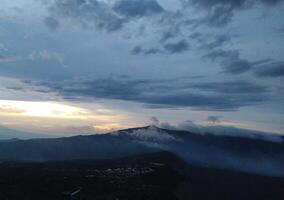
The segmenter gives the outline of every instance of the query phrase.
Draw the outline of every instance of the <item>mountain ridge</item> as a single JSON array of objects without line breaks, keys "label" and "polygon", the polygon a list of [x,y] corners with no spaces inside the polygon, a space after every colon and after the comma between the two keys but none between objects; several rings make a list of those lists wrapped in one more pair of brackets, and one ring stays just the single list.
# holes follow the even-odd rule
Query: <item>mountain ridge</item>
[{"label": "mountain ridge", "polygon": [[221,168],[277,176],[284,176],[284,143],[240,137],[220,136],[209,134],[202,135],[186,131],[171,130],[158,128],[153,126],[142,127],[127,129],[104,134],[92,135],[87,136],[83,135],[51,139],[18,140],[0,143],[0,161],[35,161],[39,162],[67,160],[94,159],[111,159],[129,156],[162,151],[168,151],[179,156],[188,163],[195,164],[207,167]]}]

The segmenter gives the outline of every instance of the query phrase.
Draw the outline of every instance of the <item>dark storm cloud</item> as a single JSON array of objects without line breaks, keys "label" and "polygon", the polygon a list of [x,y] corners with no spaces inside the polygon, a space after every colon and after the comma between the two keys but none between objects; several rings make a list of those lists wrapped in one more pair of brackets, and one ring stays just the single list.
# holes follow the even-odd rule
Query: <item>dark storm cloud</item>
[{"label": "dark storm cloud", "polygon": [[189,45],[187,41],[183,39],[184,40],[181,40],[175,43],[168,43],[164,45],[164,48],[167,52],[172,53],[180,53],[188,50],[189,49]]},{"label": "dark storm cloud", "polygon": [[229,35],[224,34],[218,35],[214,35],[212,40],[208,42],[205,39],[209,37],[206,35],[204,35],[196,33],[196,34],[191,35],[191,38],[197,38],[197,42],[198,40],[201,44],[201,48],[206,50],[210,51],[214,49],[219,48],[226,44],[226,43],[230,42],[232,37]]},{"label": "dark storm cloud", "polygon": [[211,51],[204,56],[204,58],[207,58],[214,61],[220,59],[230,58],[239,57],[239,52],[236,50],[229,50],[225,51],[227,50],[218,49],[218,50]]},{"label": "dark storm cloud", "polygon": [[252,64],[248,61],[243,59],[241,59],[238,57],[231,60],[225,60],[227,61],[223,62],[224,68],[223,72],[229,74],[240,74],[248,71],[252,68]]},{"label": "dark storm cloud", "polygon": [[162,31],[159,42],[163,43],[169,40],[170,39],[172,39],[178,37],[180,34],[181,36],[181,31],[179,26],[171,25],[171,26],[163,31]]},{"label": "dark storm cloud", "polygon": [[227,50],[229,51],[222,50],[218,49],[220,50],[214,50],[203,57],[208,58],[214,61],[215,60],[219,60],[223,68],[223,72],[227,74],[240,74],[248,71],[251,70],[254,65],[254,63],[252,63],[249,61],[245,59],[240,58],[240,54],[239,51],[235,50]]},{"label": "dark storm cloud", "polygon": [[284,62],[273,62],[275,63],[270,63],[259,66],[257,66],[254,70],[254,74],[258,77],[283,77],[284,75]]},{"label": "dark storm cloud", "polygon": [[273,6],[277,4],[278,3],[283,2],[283,0],[262,0],[260,1],[268,5]]},{"label": "dark storm cloud", "polygon": [[211,8],[217,5],[222,5],[230,7],[234,9],[236,9],[241,8],[244,4],[248,2],[247,0],[188,0],[188,2],[190,2],[194,4],[205,8]]},{"label": "dark storm cloud", "polygon": [[283,27],[276,29],[279,31],[277,32],[284,33],[284,26],[282,26]]},{"label": "dark storm cloud", "polygon": [[231,7],[227,7],[227,6],[220,5],[215,7],[210,10],[205,18],[200,21],[201,25],[203,23],[210,26],[221,27],[226,25],[232,20],[233,16],[233,12]]},{"label": "dark storm cloud", "polygon": [[[252,5],[262,3],[262,4],[272,6],[284,0],[182,0],[183,6],[184,7],[174,12],[166,10],[155,0],[121,0],[114,3],[95,0],[54,0],[53,2],[48,4],[51,12],[57,16],[66,17],[80,21],[84,25],[94,24],[98,27],[110,31],[118,30],[122,27],[124,23],[129,21],[133,18],[150,16],[163,13],[165,14],[164,19],[168,20],[170,16],[173,26],[178,24],[183,26],[188,25],[206,24],[212,26],[224,26],[230,22],[236,10],[238,10],[251,7]],[[205,17],[198,19],[190,19],[186,14],[186,7],[194,7],[208,12]]]},{"label": "dark storm cloud", "polygon": [[142,17],[147,15],[151,15],[163,12],[165,10],[154,0],[123,0],[116,2],[117,3],[113,6],[113,10],[122,15],[124,15],[130,17]]},{"label": "dark storm cloud", "polygon": [[273,6],[277,4],[278,3],[283,2],[283,0],[187,0],[189,1],[184,1],[186,2],[188,6],[193,5],[200,9],[207,11],[207,16],[206,14],[205,18],[201,19],[199,23],[202,24],[206,24],[210,26],[222,27],[223,26],[227,25],[232,19],[236,11],[243,9],[249,8],[257,4],[261,4],[265,6]]},{"label": "dark storm cloud", "polygon": [[[142,54],[147,55],[160,54],[176,54],[184,52],[190,48],[187,39],[184,35],[189,35],[189,32],[203,25],[211,27],[222,27],[230,23],[237,11],[244,9],[250,8],[254,5],[259,4],[266,6],[273,6],[284,0],[191,0],[181,0],[183,6],[175,10],[164,9],[157,0],[126,0],[110,1],[88,0],[55,0],[47,3],[51,17],[45,19],[45,23],[49,29],[54,30],[58,27],[59,18],[66,18],[78,23],[84,28],[94,28],[98,30],[103,30],[107,32],[113,32],[126,30],[126,26],[132,22],[138,22],[143,27],[147,26],[152,28],[149,35],[156,35],[157,40],[152,47],[148,47],[136,46],[129,52],[133,55]],[[236,55],[231,61],[226,60],[223,64],[224,69],[223,72],[230,74],[239,74],[250,70],[252,64]],[[219,47],[230,41],[230,37],[224,34],[218,38],[216,35],[215,41],[208,42],[203,44],[203,48],[212,49]],[[189,14],[189,10],[193,8],[200,14],[197,18]],[[133,38],[141,35],[141,30],[132,30]],[[202,37],[197,38],[192,36],[191,39],[201,42]],[[142,18],[148,20],[138,20]]]},{"label": "dark storm cloud", "polygon": [[[240,54],[238,50],[228,50],[226,51],[221,49],[217,49],[215,50],[210,51],[203,57],[214,61],[219,61],[223,68],[223,73],[230,74],[241,74],[245,72],[252,71],[255,76],[258,77],[279,77],[284,76],[284,62],[278,62],[274,61],[271,59],[265,59],[253,62],[240,58]],[[206,47],[209,49],[211,48]]]},{"label": "dark storm cloud", "polygon": [[195,33],[190,34],[189,38],[194,39],[195,39],[200,42],[202,42],[204,38],[202,33],[198,32],[193,32]]},{"label": "dark storm cloud", "polygon": [[138,45],[139,46],[136,46],[131,50],[131,54],[134,55],[142,54],[147,55],[153,54],[162,53],[160,49],[154,48],[152,48],[146,49]]},{"label": "dark storm cloud", "polygon": [[144,49],[140,46],[138,46],[140,45],[136,46],[131,50],[131,54],[135,55],[139,54],[144,53]]},{"label": "dark storm cloud", "polygon": [[245,105],[244,102],[239,101],[235,101],[231,99],[224,96],[218,95],[211,95],[197,94],[193,92],[175,92],[177,93],[161,95],[158,94],[152,97],[146,99],[146,103],[150,104],[152,109],[153,108],[161,108],[160,105],[171,108],[174,107],[192,107],[198,110],[209,110],[230,111],[235,110],[240,107]]},{"label": "dark storm cloud", "polygon": [[254,105],[270,98],[268,88],[256,85],[252,83],[244,82],[221,82],[193,83],[188,79],[174,79],[162,80],[140,79],[135,80],[128,78],[122,78],[116,77],[114,78],[86,79],[81,79],[57,82],[51,82],[29,83],[47,87],[57,92],[64,97],[72,100],[88,98],[93,98],[110,99],[130,101],[142,103],[147,107],[155,108],[190,107],[200,110],[217,110],[228,111],[235,110],[243,106]]},{"label": "dark storm cloud", "polygon": [[153,54],[175,54],[184,52],[189,50],[190,47],[187,41],[183,39],[181,40],[176,42],[164,44],[162,48],[155,47],[151,48],[144,48],[140,46],[139,45],[134,47],[131,51],[131,54],[135,55],[140,54],[148,55]]},{"label": "dark storm cloud", "polygon": [[239,51],[235,50],[229,50],[227,51],[220,49],[216,50],[214,50],[205,55],[204,58],[206,58],[212,60],[212,61],[219,60],[223,68],[223,72],[229,74],[240,74],[245,72],[252,71],[255,76],[258,77],[279,77],[284,76],[284,62],[276,62],[271,59],[265,59],[254,62],[251,62],[245,59],[240,58],[240,56]]},{"label": "dark storm cloud", "polygon": [[251,94],[255,93],[256,95],[257,93],[259,94],[268,92],[268,87],[263,86],[254,84],[250,82],[238,81],[233,81],[229,82],[216,82],[202,83],[194,84],[193,86],[200,89],[210,91],[214,91],[220,93],[224,93],[243,94]]},{"label": "dark storm cloud", "polygon": [[112,12],[108,3],[102,1],[92,0],[56,0],[50,5],[49,9],[52,14],[57,17],[68,18],[76,21],[80,23],[84,27],[90,27],[94,26],[98,29],[105,30],[109,32],[115,31],[121,29],[126,20]]},{"label": "dark storm cloud", "polygon": [[51,30],[52,31],[56,30],[60,25],[58,20],[52,17],[48,17],[44,18],[44,21],[43,21],[47,28]]},{"label": "dark storm cloud", "polygon": [[53,3],[49,4],[49,9],[52,15],[59,17],[68,18],[76,21],[81,23],[83,27],[90,27],[95,26],[97,29],[104,30],[111,32],[119,30],[123,27],[125,23],[129,22],[133,18],[150,16],[161,13],[165,10],[154,0],[124,0],[118,1],[113,5],[108,2],[99,1],[95,0],[55,0]]}]

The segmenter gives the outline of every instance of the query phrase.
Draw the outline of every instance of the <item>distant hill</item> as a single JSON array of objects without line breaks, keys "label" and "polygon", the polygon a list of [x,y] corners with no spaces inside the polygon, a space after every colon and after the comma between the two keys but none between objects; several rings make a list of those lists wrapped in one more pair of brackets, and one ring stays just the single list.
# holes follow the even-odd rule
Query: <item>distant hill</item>
[{"label": "distant hill", "polygon": [[17,140],[13,141],[0,143],[0,160],[5,161],[47,161],[66,160],[89,159],[109,159],[160,151],[168,151],[177,155],[189,163],[206,167],[210,167],[235,170],[240,171],[277,176],[284,176],[284,144],[282,140],[272,141],[263,139],[225,136],[219,136],[207,133],[202,135],[186,131],[170,130],[153,127],[142,127],[140,128],[128,129],[100,135],[80,136],[52,139]]},{"label": "distant hill", "polygon": [[17,138],[18,139],[25,139],[40,138],[44,138],[51,137],[47,135],[43,135],[32,133],[27,132],[11,129],[6,127],[0,126],[0,140],[8,140]]}]

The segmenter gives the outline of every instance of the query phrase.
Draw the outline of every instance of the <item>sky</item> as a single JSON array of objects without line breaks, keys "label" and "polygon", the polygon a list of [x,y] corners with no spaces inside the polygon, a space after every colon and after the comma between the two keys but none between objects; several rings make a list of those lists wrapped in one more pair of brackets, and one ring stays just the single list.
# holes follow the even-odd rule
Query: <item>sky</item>
[{"label": "sky", "polygon": [[216,125],[258,130],[273,133],[284,134],[284,11],[284,0],[14,0],[1,0],[0,5],[0,126],[43,134],[58,135],[93,134],[131,127],[142,126],[157,122],[177,125],[187,122],[204,125]]}]

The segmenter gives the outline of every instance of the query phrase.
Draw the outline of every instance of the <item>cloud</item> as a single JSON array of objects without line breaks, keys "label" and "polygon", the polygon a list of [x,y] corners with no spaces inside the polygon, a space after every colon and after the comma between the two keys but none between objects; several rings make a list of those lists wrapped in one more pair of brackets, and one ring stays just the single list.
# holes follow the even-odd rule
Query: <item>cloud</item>
[{"label": "cloud", "polygon": [[209,9],[213,7],[221,4],[222,5],[227,6],[231,8],[236,9],[240,8],[248,1],[246,0],[188,0],[188,2],[192,2],[193,4],[198,6],[201,7]]},{"label": "cloud", "polygon": [[[97,28],[112,31],[120,30],[127,22],[137,19],[135,18],[150,17],[159,14],[163,14],[162,18],[166,20],[170,18],[174,21],[170,25],[185,26],[189,25],[194,26],[201,24],[206,24],[210,26],[215,26],[220,27],[228,24],[232,19],[236,11],[239,10],[252,7],[252,5],[260,3],[265,6],[273,6],[284,0],[206,0],[183,0],[180,8],[175,11],[166,10],[155,0],[121,0],[115,1],[81,0],[55,0],[47,4],[52,15],[59,17],[72,19],[80,22],[84,26],[95,25]],[[205,16],[195,19],[191,18],[186,15],[188,8],[194,8],[200,11],[205,11]]]},{"label": "cloud", "polygon": [[18,114],[25,113],[26,111],[22,109],[20,109],[14,106],[8,105],[0,105],[0,115],[9,115]]},{"label": "cloud", "polygon": [[156,107],[153,105],[158,105],[157,108],[161,105],[172,107],[192,107],[198,110],[209,110],[230,111],[235,110],[243,106],[252,104],[263,101],[265,99],[258,99],[259,96],[255,96],[245,97],[246,96],[239,97],[231,95],[209,94],[199,94],[187,92],[177,92],[172,94],[158,95],[145,99],[145,103],[152,104],[151,108]]},{"label": "cloud", "polygon": [[276,28],[276,32],[279,32],[277,33],[283,34],[284,32],[284,26],[283,24],[280,28]]},{"label": "cloud", "polygon": [[235,50],[226,50],[219,49],[211,51],[205,55],[204,54],[204,58],[206,58],[210,59],[214,61],[220,59],[226,59],[228,57],[230,58],[239,57],[239,51]]},{"label": "cloud", "polygon": [[218,82],[200,83],[194,84],[194,87],[208,91],[214,91],[220,93],[234,93],[239,95],[242,94],[259,94],[268,92],[268,87],[254,84],[254,83],[243,81],[230,81],[225,83],[223,82]]},{"label": "cloud", "polygon": [[227,50],[217,49],[219,50],[214,50],[204,56],[204,58],[208,58],[214,61],[215,60],[220,60],[220,62],[223,68],[223,73],[230,74],[241,74],[243,73],[251,70],[254,64],[254,63],[251,62],[245,59],[240,58],[240,54],[238,50]]},{"label": "cloud", "polygon": [[58,29],[60,25],[59,21],[56,19],[52,17],[45,17],[43,21],[46,26],[49,30],[54,31]]},{"label": "cloud", "polygon": [[[207,34],[203,34],[196,32],[190,36],[190,38],[197,39],[198,42],[202,44],[201,45],[200,48],[209,51],[211,51],[221,47],[227,43],[231,41],[232,38],[233,37],[227,34],[214,35],[212,36]],[[208,39],[209,38],[214,38],[210,40],[212,41],[207,41]]]},{"label": "cloud", "polygon": [[140,46],[139,45],[134,47],[131,51],[131,54],[134,55],[142,54],[146,55],[157,54],[176,54],[184,52],[189,50],[189,46],[188,42],[184,39],[181,40],[176,42],[171,43],[167,43],[163,45],[162,49],[158,48],[152,48],[146,49]]},{"label": "cloud", "polygon": [[225,60],[223,64],[224,65],[224,69],[223,72],[229,74],[240,74],[249,71],[252,67],[251,63],[248,61],[244,59],[241,59],[238,57],[232,60]]},{"label": "cloud", "polygon": [[121,0],[117,2],[116,2],[114,6],[113,5],[113,10],[118,13],[125,16],[130,17],[143,17],[148,15],[152,15],[162,13],[164,10],[158,3],[156,0]]},{"label": "cloud", "polygon": [[212,123],[217,123],[221,122],[221,118],[223,117],[217,116],[208,116],[207,120]]},{"label": "cloud", "polygon": [[1,63],[5,62],[9,63],[10,62],[15,62],[20,61],[28,59],[27,58],[23,56],[8,56],[0,55],[0,62],[3,62]]},{"label": "cloud", "polygon": [[169,40],[170,39],[176,38],[177,36],[181,35],[181,31],[179,26],[177,25],[170,24],[172,25],[171,26],[162,31],[160,38],[160,42],[163,43]]},{"label": "cloud", "polygon": [[[235,75],[236,74],[240,74],[251,71],[257,77],[280,77],[284,76],[284,62],[279,61],[281,62],[274,61],[271,59],[265,59],[253,62],[241,58],[238,50],[230,50],[214,49],[213,47],[213,50],[208,52],[207,54],[202,57],[213,61],[219,61],[223,68],[223,73]],[[209,49],[211,48],[206,47]]]},{"label": "cloud", "polygon": [[59,63],[60,65],[65,66],[64,61],[64,56],[62,54],[58,52],[45,50],[40,50],[42,51],[35,51],[29,54],[27,57],[28,60],[38,60],[36,59],[43,60],[53,60]]},{"label": "cloud", "polygon": [[0,57],[0,62],[13,62],[26,61],[45,60],[51,61],[55,61],[64,66],[64,58],[62,54],[57,52],[45,50],[41,50],[39,51],[34,51],[30,53],[27,55],[22,55],[8,56],[4,56]]},{"label": "cloud", "polygon": [[189,45],[187,41],[183,39],[184,40],[181,40],[175,43],[168,43],[164,45],[164,49],[168,52],[173,54],[176,53],[180,53],[188,50],[189,49]]},{"label": "cloud", "polygon": [[[185,130],[193,133],[205,135],[203,134],[211,134],[219,136],[225,136],[238,137],[256,139],[260,140],[264,140],[274,142],[283,142],[283,138],[277,134],[248,129],[238,128],[233,126],[215,125],[202,125],[198,124],[193,121],[189,120],[188,120],[181,123],[176,126],[171,125],[167,123],[166,122],[167,126],[165,128],[164,125],[166,123],[161,123],[160,122],[159,127],[168,129],[173,130]],[[209,118],[213,118],[215,122],[216,116],[209,116]],[[218,116],[217,119],[221,119]]]},{"label": "cloud", "polygon": [[255,76],[260,77],[283,77],[284,75],[284,62],[273,62],[271,63],[263,64],[263,65],[255,67],[254,70],[254,72]]},{"label": "cloud", "polygon": [[104,30],[108,32],[112,32],[120,30],[124,27],[125,24],[136,19],[162,13],[164,10],[157,1],[153,0],[121,0],[114,3],[109,2],[105,1],[89,0],[84,1],[72,0],[56,0],[49,4],[49,10],[52,16],[57,17],[70,19],[76,22],[78,22],[84,27],[94,27],[99,30]]},{"label": "cloud", "polygon": [[64,18],[71,19],[79,23],[84,27],[95,27],[101,30],[105,30],[109,32],[115,31],[121,29],[123,25],[126,21],[121,17],[112,12],[110,6],[107,2],[94,0],[83,1],[79,0],[56,0],[49,4],[49,12],[55,17],[59,17]]},{"label": "cloud", "polygon": [[[52,31],[59,27],[59,21],[64,21],[61,19],[66,19],[80,25],[83,28],[100,30],[113,33],[119,31],[126,34],[131,34],[134,39],[141,36],[141,27],[147,27],[146,34],[149,38],[154,38],[153,46],[149,48],[142,47],[141,45],[137,45],[130,51],[132,55],[142,54],[147,55],[160,54],[175,54],[184,52],[189,49],[188,38],[184,35],[189,35],[193,29],[205,26],[214,27],[223,27],[230,23],[237,11],[250,8],[254,5],[260,4],[264,6],[273,6],[283,1],[281,0],[212,0],[185,0],[173,2],[178,4],[181,3],[181,6],[176,9],[164,8],[160,2],[156,0],[125,0],[111,1],[89,0],[55,0],[47,3],[50,16],[45,19],[45,23]],[[233,74],[239,74],[248,71],[251,66],[245,59],[236,58],[225,66],[224,73]],[[221,46],[231,39],[225,33],[210,43],[204,44],[203,48],[216,48]],[[131,29],[131,33],[127,32]]]},{"label": "cloud", "polygon": [[176,126],[175,125],[175,129],[181,130],[185,130],[189,131],[193,133],[200,133],[198,134],[202,133],[202,131],[201,126],[198,125],[194,123],[195,122],[191,120],[187,120],[183,122],[182,122]]},{"label": "cloud", "polygon": [[214,26],[221,27],[227,25],[232,19],[235,11],[245,7],[245,5],[249,1],[245,0],[195,0],[189,0],[188,3],[193,5],[200,9],[204,9],[207,13],[203,19],[202,18],[201,23],[204,23],[210,26]]},{"label": "cloud", "polygon": [[261,2],[267,5],[273,6],[281,2],[283,2],[283,0],[260,0]]},{"label": "cloud", "polygon": [[154,116],[150,118],[150,121],[151,125],[157,126],[157,124],[158,126],[160,122],[159,121],[157,117]]},{"label": "cloud", "polygon": [[211,26],[218,27],[222,27],[226,25],[232,20],[233,16],[233,11],[232,7],[222,5],[218,5],[210,9],[207,14],[206,17],[201,20],[200,21],[201,25],[203,23],[208,25]]},{"label": "cloud", "polygon": [[231,22],[236,12],[245,9],[247,9],[260,4],[264,6],[274,6],[279,3],[284,1],[282,0],[189,0],[185,1],[187,6],[192,6],[190,5],[196,6],[197,9],[201,9],[207,12],[204,18],[198,21],[198,23],[202,24],[206,24],[210,26],[221,27],[225,26]]},{"label": "cloud", "polygon": [[89,79],[79,79],[62,81],[38,82],[33,82],[30,84],[35,84],[49,88],[65,98],[71,100],[87,98],[95,98],[121,100],[143,103],[147,107],[155,108],[190,107],[200,110],[217,110],[228,111],[235,110],[243,106],[254,105],[269,99],[269,91],[267,87],[247,82],[236,81],[228,82],[212,82],[196,83],[189,79],[154,80],[152,79],[137,79],[114,77],[109,78]]},{"label": "cloud", "polygon": [[139,46],[135,46],[131,51],[131,54],[134,55],[142,54],[147,55],[162,53],[162,51],[161,50],[156,48],[152,48],[146,49],[138,45]]}]

